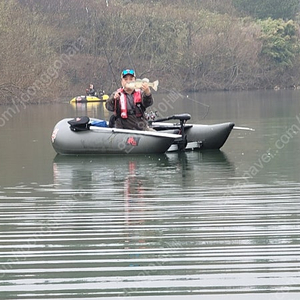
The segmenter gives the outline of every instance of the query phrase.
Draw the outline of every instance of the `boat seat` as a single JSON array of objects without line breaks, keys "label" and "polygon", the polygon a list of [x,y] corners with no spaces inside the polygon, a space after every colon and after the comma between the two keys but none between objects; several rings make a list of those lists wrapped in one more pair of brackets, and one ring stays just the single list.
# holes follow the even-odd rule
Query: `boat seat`
[{"label": "boat seat", "polygon": [[177,119],[181,121],[191,120],[189,119],[191,119],[191,115],[186,113],[182,114],[173,115],[173,118],[171,119]]},{"label": "boat seat", "polygon": [[[164,131],[168,130],[173,131],[171,130],[176,131],[176,130],[180,131],[180,126],[173,125],[167,126],[169,125],[157,125],[154,123],[153,125],[152,123],[152,128],[156,130],[157,131]],[[194,126],[192,124],[190,125],[186,125],[185,123],[184,128],[184,129],[188,129]]]}]

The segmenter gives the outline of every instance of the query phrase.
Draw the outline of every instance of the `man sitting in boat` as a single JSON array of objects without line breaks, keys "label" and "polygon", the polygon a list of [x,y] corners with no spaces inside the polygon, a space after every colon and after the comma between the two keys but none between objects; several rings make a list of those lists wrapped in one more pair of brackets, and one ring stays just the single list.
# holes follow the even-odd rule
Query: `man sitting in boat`
[{"label": "man sitting in boat", "polygon": [[90,84],[88,89],[86,89],[86,95],[89,96],[96,96],[96,92],[94,88],[94,85],[92,84]]},{"label": "man sitting in boat", "polygon": [[153,98],[151,93],[150,88],[147,82],[143,82],[141,89],[137,89],[134,84],[136,79],[135,71],[131,69],[124,69],[121,74],[121,82],[122,88],[121,88],[114,92],[106,102],[106,109],[110,111],[114,112],[115,124],[116,129],[117,128],[139,130],[149,130],[148,122],[144,115],[145,109],[153,104]]}]

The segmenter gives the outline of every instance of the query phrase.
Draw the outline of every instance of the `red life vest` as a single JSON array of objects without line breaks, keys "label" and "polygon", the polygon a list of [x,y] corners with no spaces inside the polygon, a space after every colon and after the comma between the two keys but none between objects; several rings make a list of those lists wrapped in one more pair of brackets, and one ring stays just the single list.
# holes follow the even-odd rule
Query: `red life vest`
[{"label": "red life vest", "polygon": [[[117,92],[120,93],[120,102],[121,118],[125,119],[128,117],[127,112],[127,98],[123,88],[117,90]],[[142,95],[141,90],[137,89],[134,92],[133,97],[134,95],[134,105],[136,108],[137,104],[142,103]],[[139,110],[141,109],[135,109],[135,113],[137,117],[141,117],[142,115],[142,111]]]}]

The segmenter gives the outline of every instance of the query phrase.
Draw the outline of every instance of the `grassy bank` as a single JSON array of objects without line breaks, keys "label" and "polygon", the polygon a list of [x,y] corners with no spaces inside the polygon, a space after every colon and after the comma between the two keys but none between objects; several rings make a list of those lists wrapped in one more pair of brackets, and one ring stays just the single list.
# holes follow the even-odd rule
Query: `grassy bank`
[{"label": "grassy bank", "polygon": [[256,20],[248,16],[240,15],[233,7],[230,0],[215,1],[138,1],[112,0],[108,1],[84,0],[52,1],[10,0],[0,3],[0,35],[1,39],[0,54],[0,102],[9,102],[13,95],[27,95],[28,102],[45,101],[58,101],[63,98],[83,93],[90,82],[94,83],[96,88],[110,92],[118,86],[121,68],[130,67],[135,68],[139,78],[147,77],[151,80],[159,79],[161,87],[174,88],[180,91],[266,89],[275,87],[288,88],[300,85],[299,24],[294,20]]}]

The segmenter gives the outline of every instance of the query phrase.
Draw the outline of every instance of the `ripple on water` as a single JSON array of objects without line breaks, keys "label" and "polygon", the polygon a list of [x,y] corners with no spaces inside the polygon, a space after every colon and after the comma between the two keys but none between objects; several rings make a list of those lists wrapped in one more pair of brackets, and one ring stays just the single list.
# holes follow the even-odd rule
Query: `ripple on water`
[{"label": "ripple on water", "polygon": [[160,184],[154,191],[150,183],[145,189],[138,180],[130,191],[120,183],[114,189],[107,183],[81,188],[67,186],[21,186],[2,189],[0,196],[0,219],[1,299],[49,299],[60,298],[73,299],[112,296],[153,296],[189,294],[213,295],[228,294],[234,299],[234,295],[245,296],[249,293],[266,293],[286,292],[300,294],[300,256],[299,235],[300,231],[299,212],[300,189],[298,184],[279,182],[273,185],[254,184],[228,191],[225,185],[207,185],[185,189],[177,185]]}]

